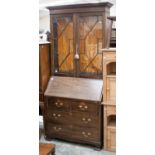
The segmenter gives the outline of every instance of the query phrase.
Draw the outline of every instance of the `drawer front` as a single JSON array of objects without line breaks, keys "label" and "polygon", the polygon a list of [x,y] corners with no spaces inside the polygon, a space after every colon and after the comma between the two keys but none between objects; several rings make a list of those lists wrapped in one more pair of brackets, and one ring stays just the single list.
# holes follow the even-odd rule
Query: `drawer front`
[{"label": "drawer front", "polygon": [[74,125],[72,131],[74,131],[72,135],[73,137],[74,138],[79,140],[88,141],[92,141],[97,142],[101,140],[100,137],[100,133],[98,128],[90,128],[75,126]]},{"label": "drawer front", "polygon": [[73,119],[74,117],[73,124],[76,125],[83,127],[94,127],[99,128],[100,124],[99,121],[100,123],[100,117],[95,116],[91,114],[83,113],[79,113],[75,112],[74,114],[73,112]]},{"label": "drawer front", "polygon": [[47,109],[47,112],[45,114],[45,119],[53,123],[68,124],[66,123],[70,122],[72,117],[69,116],[71,116],[70,113],[66,112],[59,111]]},{"label": "drawer front", "polygon": [[73,125],[63,125],[46,122],[45,129],[45,133],[46,137],[51,138],[58,138],[67,140],[77,142],[88,144],[92,144],[98,146],[102,145],[101,144],[101,137],[98,128],[83,128]]},{"label": "drawer front", "polygon": [[47,103],[48,109],[59,110],[65,111],[69,111],[70,109],[70,104],[68,100],[66,99],[52,98],[48,98]]},{"label": "drawer front", "polygon": [[93,114],[96,115],[98,114],[99,108],[100,106],[95,103],[82,101],[77,102],[79,101],[72,101],[71,107],[72,111],[84,112],[88,112]]},{"label": "drawer front", "polygon": [[63,135],[64,136],[68,135],[68,134],[70,130],[68,126],[67,125],[57,124],[49,122],[46,122],[45,129],[45,134],[50,137],[55,137]]}]

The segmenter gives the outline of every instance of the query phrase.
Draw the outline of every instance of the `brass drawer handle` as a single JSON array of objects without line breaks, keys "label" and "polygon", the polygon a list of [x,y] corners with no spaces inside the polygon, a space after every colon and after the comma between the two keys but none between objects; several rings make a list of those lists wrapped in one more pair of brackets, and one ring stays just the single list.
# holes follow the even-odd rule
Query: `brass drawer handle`
[{"label": "brass drawer handle", "polygon": [[89,121],[87,122],[91,122],[91,118],[86,119]]},{"label": "brass drawer handle", "polygon": [[91,118],[82,118],[82,121],[85,123],[91,122],[92,121]]},{"label": "brass drawer handle", "polygon": [[87,133],[83,131],[82,134],[83,136],[88,137],[92,135],[91,132],[89,132]]},{"label": "brass drawer handle", "polygon": [[89,136],[92,134],[89,132],[86,134]]},{"label": "brass drawer handle", "polygon": [[57,119],[59,117],[61,117],[61,114],[57,114],[53,113],[53,117]]},{"label": "brass drawer handle", "polygon": [[57,126],[53,127],[55,131],[59,132],[60,131],[63,129],[60,127],[55,127]]},{"label": "brass drawer handle", "polygon": [[88,108],[88,106],[86,105],[79,105],[78,107],[82,110],[87,110]]},{"label": "brass drawer handle", "polygon": [[88,106],[83,107],[86,109],[88,109]]},{"label": "brass drawer handle", "polygon": [[59,108],[63,106],[63,103],[61,102],[55,102],[55,105]]},{"label": "brass drawer handle", "polygon": [[56,115],[59,117],[61,117],[61,114]]}]

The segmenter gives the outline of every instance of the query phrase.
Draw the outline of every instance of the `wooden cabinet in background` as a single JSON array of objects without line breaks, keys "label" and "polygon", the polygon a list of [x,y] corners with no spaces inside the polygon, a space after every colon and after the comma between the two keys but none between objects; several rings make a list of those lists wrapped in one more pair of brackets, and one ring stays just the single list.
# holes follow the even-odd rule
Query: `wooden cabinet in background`
[{"label": "wooden cabinet in background", "polygon": [[111,48],[107,49],[103,49],[103,81],[104,85],[103,90],[104,98],[103,96],[104,110],[104,123],[103,121],[104,127],[104,149],[108,151],[116,151],[116,49],[114,48]]},{"label": "wooden cabinet in background", "polygon": [[111,104],[115,105],[116,103],[116,55],[115,48],[111,48],[109,49],[105,49],[103,53],[103,76],[104,86],[103,90],[104,98],[104,104]]},{"label": "wooden cabinet in background", "polygon": [[46,43],[44,44],[39,44],[39,100],[40,104],[39,104],[41,108],[43,107],[44,97],[44,93],[46,89],[47,85],[50,75],[50,43]]},{"label": "wooden cabinet in background", "polygon": [[112,4],[108,2],[102,3],[81,4],[75,5],[55,6],[47,7],[50,11],[51,38],[53,48],[51,49],[52,59],[51,68],[52,66],[52,75],[57,75],[70,76],[79,77],[98,78],[102,78],[102,54],[101,49],[108,46],[108,33],[110,29],[110,24],[107,18],[110,13],[110,8]]}]

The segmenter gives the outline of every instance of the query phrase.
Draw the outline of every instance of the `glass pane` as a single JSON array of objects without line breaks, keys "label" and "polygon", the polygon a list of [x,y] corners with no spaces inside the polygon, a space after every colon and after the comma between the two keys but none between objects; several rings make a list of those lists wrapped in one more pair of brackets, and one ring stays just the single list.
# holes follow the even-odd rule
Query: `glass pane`
[{"label": "glass pane", "polygon": [[100,73],[101,75],[102,71],[102,54],[99,52],[102,47],[102,20],[101,16],[87,16],[85,17],[80,17],[80,55],[80,71],[83,72],[96,73],[96,74]]},{"label": "glass pane", "polygon": [[73,25],[72,18],[70,17],[57,17],[55,18],[54,19],[54,44],[55,60],[53,61],[57,61],[55,63],[55,71],[58,72],[73,72],[74,67],[73,58]]}]

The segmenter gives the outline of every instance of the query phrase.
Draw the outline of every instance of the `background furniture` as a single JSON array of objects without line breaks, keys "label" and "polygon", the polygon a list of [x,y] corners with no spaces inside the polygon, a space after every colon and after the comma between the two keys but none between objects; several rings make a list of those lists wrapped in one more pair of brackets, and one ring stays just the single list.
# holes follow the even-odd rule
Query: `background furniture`
[{"label": "background furniture", "polygon": [[103,96],[104,110],[104,149],[110,151],[115,151],[116,149],[116,49],[114,48],[111,48],[107,49],[103,49],[103,68],[104,68],[103,77],[104,85],[103,90],[104,98]]},{"label": "background furniture", "polygon": [[110,7],[113,5],[109,2],[99,3],[83,4],[73,5],[57,6],[47,7],[50,11],[51,36],[51,42],[52,46],[51,53],[52,53],[51,57],[51,61],[52,75],[74,76],[77,77],[101,78],[102,78],[102,52],[99,50],[108,46],[108,34],[110,21],[106,18],[110,15]]},{"label": "background furniture", "polygon": [[114,27],[114,25],[116,21],[116,16],[108,16],[110,17],[106,17],[110,20],[110,28],[111,28],[109,32],[109,36],[108,43],[109,47],[116,48],[116,27]]},{"label": "background furniture", "polygon": [[39,46],[39,103],[40,107],[42,110],[43,112],[44,102],[44,92],[47,86],[48,81],[50,76],[50,43],[48,42],[46,43],[40,43]]},{"label": "background furniture", "polygon": [[45,94],[44,124],[45,132],[46,139],[57,138],[79,143],[88,144],[99,148],[102,147],[102,139],[103,135],[102,128],[102,106],[101,102],[102,98],[102,89],[103,82],[102,80],[88,79],[81,78],[67,77],[53,76],[50,80],[46,89]]},{"label": "background furniture", "polygon": [[47,144],[43,143],[45,144],[41,143],[39,145],[39,155],[55,155],[55,145],[53,144]]}]

